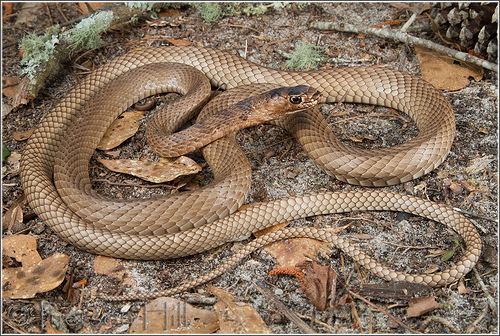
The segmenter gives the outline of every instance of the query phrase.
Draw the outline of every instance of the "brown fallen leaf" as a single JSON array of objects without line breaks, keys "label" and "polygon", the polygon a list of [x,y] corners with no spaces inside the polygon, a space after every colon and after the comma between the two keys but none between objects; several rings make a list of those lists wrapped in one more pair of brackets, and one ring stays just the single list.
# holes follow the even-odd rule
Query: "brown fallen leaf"
[{"label": "brown fallen leaf", "polygon": [[34,265],[26,267],[4,268],[2,280],[2,293],[4,297],[15,299],[23,299],[32,298],[38,293],[46,292],[55,288],[61,284],[63,280],[68,267],[69,257],[60,253],[56,253]]},{"label": "brown fallen leaf", "polygon": [[106,3],[102,2],[79,2],[78,5],[81,13],[84,14],[88,14],[92,12],[94,12],[98,9],[106,5]]},{"label": "brown fallen leaf", "polygon": [[42,261],[42,259],[37,251],[37,240],[34,236],[30,235],[10,235],[2,238],[2,247],[3,255],[10,257],[21,263],[23,267],[29,267],[37,264]]},{"label": "brown fallen leaf", "polygon": [[29,139],[34,132],[35,130],[35,128],[31,129],[30,129],[23,131],[17,131],[13,132],[13,139],[17,141],[23,141]]},{"label": "brown fallen leaf", "polygon": [[132,287],[136,285],[135,280],[131,276],[128,271],[123,265],[121,260],[110,257],[97,255],[94,259],[93,265],[93,269],[96,274],[106,275],[121,281],[123,285],[126,285]]},{"label": "brown fallen leaf", "polygon": [[138,131],[139,127],[139,123],[144,115],[144,111],[135,111],[131,112],[125,112],[120,115],[110,126],[101,140],[97,148],[101,150],[109,150],[115,148],[127,139],[134,135]]},{"label": "brown fallen leaf", "polygon": [[13,100],[15,96],[17,93],[17,88],[21,80],[19,77],[15,76],[3,76],[2,79],[2,90],[3,88],[2,94],[8,98]]},{"label": "brown fallen leaf", "polygon": [[6,174],[8,174],[11,176],[15,176],[19,174],[20,172],[20,166],[21,154],[18,152],[11,152],[10,156],[6,159],[7,165],[7,169]]},{"label": "brown fallen leaf", "polygon": [[[288,239],[279,241],[265,246],[264,249],[276,259],[278,265],[283,266],[295,266],[309,260],[316,260],[318,255],[329,255],[332,247],[329,243],[307,238],[296,238],[292,239]],[[343,226],[329,230],[333,233],[332,234],[338,233],[347,228],[349,226]]]},{"label": "brown fallen leaf", "polygon": [[188,46],[192,44],[192,42],[188,40],[184,39],[166,38],[166,41],[175,46]]},{"label": "brown fallen leaf", "polygon": [[3,14],[4,16],[9,15],[11,15],[13,12],[13,4],[15,3],[9,2],[2,2]]},{"label": "brown fallen leaf", "polygon": [[244,333],[248,334],[259,333],[270,333],[270,330],[260,316],[253,307],[245,303],[234,301],[234,297],[228,292],[222,289],[211,286],[208,286],[208,290],[217,297],[219,301],[213,306],[218,315],[220,327],[219,333]]},{"label": "brown fallen leaf", "polygon": [[423,78],[437,88],[452,91],[460,90],[469,84],[469,77],[473,77],[477,81],[481,80],[483,75],[483,70],[480,68],[474,68],[470,65],[465,66],[465,65],[456,64],[452,58],[427,49],[415,46],[415,51],[420,64]]},{"label": "brown fallen leaf", "polygon": [[410,300],[409,305],[407,311],[407,317],[416,317],[421,316],[435,309],[440,308],[440,304],[436,302],[434,296],[424,296],[426,297],[421,297]]},{"label": "brown fallen leaf", "polygon": [[3,227],[7,229],[7,231],[13,232],[17,232],[19,227],[23,224],[23,207],[26,201],[25,195],[21,195],[15,200],[7,211],[3,214],[2,219]]},{"label": "brown fallen leaf", "polygon": [[316,262],[308,261],[297,266],[301,269],[304,275],[305,279],[304,285],[302,289],[309,300],[318,310],[322,311],[326,310],[331,299],[335,298],[336,294],[337,275],[330,265],[322,265]]},{"label": "brown fallen leaf", "polygon": [[136,318],[130,326],[129,333],[167,334],[173,333],[182,334],[189,333],[204,334],[213,333],[219,329],[219,323],[217,315],[214,311],[196,308],[189,304],[174,298],[166,297],[160,297],[150,302],[143,307]]},{"label": "brown fallen leaf", "polygon": [[180,10],[173,8],[165,8],[167,9],[162,9],[158,14],[159,17],[176,17],[181,15],[181,14]]},{"label": "brown fallen leaf", "polygon": [[171,181],[180,176],[188,175],[197,173],[201,171],[201,166],[191,159],[184,156],[182,156],[174,160],[163,158],[156,162],[145,160],[136,160],[124,159],[114,160],[98,159],[102,164],[112,171],[129,174],[154,183],[161,183]]}]

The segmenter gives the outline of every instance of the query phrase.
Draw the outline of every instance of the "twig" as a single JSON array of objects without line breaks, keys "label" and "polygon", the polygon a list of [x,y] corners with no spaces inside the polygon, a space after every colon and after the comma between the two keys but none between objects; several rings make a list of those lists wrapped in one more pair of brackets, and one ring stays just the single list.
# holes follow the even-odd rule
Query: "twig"
[{"label": "twig", "polygon": [[405,24],[401,27],[400,31],[404,33],[406,33],[407,29],[411,26],[419,14],[420,14],[419,11],[415,11]]},{"label": "twig", "polygon": [[54,26],[54,20],[53,20],[49,5],[48,3],[45,3],[45,7],[50,21],[52,26],[53,24]]},{"label": "twig", "polygon": [[330,325],[313,317],[308,316],[297,313],[296,314],[296,315],[303,319],[306,319],[323,327],[331,333],[335,333],[335,329]]},{"label": "twig", "polygon": [[4,323],[18,333],[23,334],[27,334],[27,332],[19,328],[9,321],[4,318],[3,321]]},{"label": "twig", "polygon": [[309,334],[313,334],[318,333],[306,324],[297,314],[293,312],[287,307],[268,289],[265,286],[262,282],[258,281],[253,283],[257,290],[274,304],[278,308],[280,313],[284,315],[300,329],[302,333]]},{"label": "twig", "polygon": [[473,212],[466,211],[456,207],[453,207],[453,211],[454,210],[463,214],[467,216],[485,220],[496,223],[498,223],[498,219],[483,216],[472,213]]},{"label": "twig", "polygon": [[419,333],[419,332],[413,329],[402,322],[402,321],[395,317],[391,314],[385,309],[373,303],[367,299],[360,295],[348,289],[349,294],[359,299],[371,307],[384,314],[391,320],[400,326],[409,331],[412,333]]},{"label": "twig", "polygon": [[490,309],[492,312],[492,314],[496,316],[498,314],[497,310],[497,306],[494,299],[489,292],[479,273],[476,269],[477,268],[473,268],[473,272],[475,277],[479,284],[487,299],[488,305]]},{"label": "twig", "polygon": [[471,63],[492,71],[498,72],[498,65],[460,51],[454,50],[431,41],[415,37],[403,32],[395,30],[382,29],[365,27],[359,27],[351,24],[345,23],[321,22],[316,22],[311,25],[311,27],[321,30],[333,30],[345,32],[369,34],[384,38],[395,40],[404,43],[420,46],[437,51],[455,59]]},{"label": "twig", "polygon": [[448,328],[451,332],[452,333],[456,334],[460,334],[461,332],[458,328],[454,327],[450,322],[443,318],[438,316],[431,316],[422,322],[421,328],[423,332],[426,332],[426,329],[428,325],[432,322],[437,322]]},{"label": "twig", "polygon": [[490,305],[486,304],[482,312],[466,329],[465,333],[472,334],[474,334],[478,324],[482,321],[488,312],[489,310],[489,306]]},{"label": "twig", "polygon": [[64,13],[60,7],[60,4],[56,2],[56,7],[59,12],[64,19],[66,23],[67,22],[70,20],[68,18]]}]

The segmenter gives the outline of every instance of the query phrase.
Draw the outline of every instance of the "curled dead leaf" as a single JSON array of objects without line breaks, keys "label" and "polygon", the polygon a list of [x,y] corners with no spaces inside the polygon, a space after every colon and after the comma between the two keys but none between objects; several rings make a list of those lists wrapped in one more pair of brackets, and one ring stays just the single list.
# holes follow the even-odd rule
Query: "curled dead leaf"
[{"label": "curled dead leaf", "polygon": [[98,161],[111,170],[117,172],[129,174],[154,183],[161,183],[171,181],[180,176],[188,175],[197,173],[201,171],[201,166],[197,164],[194,160],[184,156],[182,156],[174,160],[163,158],[156,162],[145,160],[135,160],[125,159],[113,160],[99,159]]},{"label": "curled dead leaf", "polygon": [[63,280],[68,267],[69,257],[61,253],[57,253],[33,265],[27,266],[3,269],[2,286],[2,293],[4,297],[15,299],[23,299],[32,298],[38,293],[46,292],[55,288],[61,284]]},{"label": "curled dead leaf", "polygon": [[260,316],[251,305],[240,302],[235,302],[233,296],[228,292],[222,289],[211,286],[208,287],[209,291],[215,295],[219,300],[214,307],[219,319],[220,328],[219,333],[244,333],[248,334],[261,333],[270,333],[270,330]]},{"label": "curled dead leaf", "polygon": [[302,289],[309,300],[317,309],[321,311],[326,310],[331,299],[335,298],[336,294],[337,274],[330,265],[322,265],[316,262],[307,261],[298,266],[303,272],[305,280]]},{"label": "curled dead leaf", "polygon": [[109,150],[116,147],[135,134],[138,130],[140,121],[144,115],[144,111],[136,111],[132,112],[125,112],[120,115],[111,125],[108,129],[96,149],[105,150]]},{"label": "curled dead leaf", "polygon": [[3,214],[2,219],[3,226],[9,231],[13,232],[17,232],[18,227],[23,223],[23,207],[26,201],[25,195],[22,195],[16,199],[12,204],[10,208]]},{"label": "curled dead leaf", "polygon": [[483,72],[482,68],[476,68],[469,65],[465,65],[457,64],[453,59],[449,57],[428,49],[415,46],[415,51],[420,64],[423,78],[437,88],[452,91],[460,90],[469,84],[469,77],[473,77],[477,81],[482,80]]},{"label": "curled dead leaf", "polygon": [[128,271],[123,265],[121,260],[110,257],[97,255],[94,259],[93,268],[96,274],[106,275],[124,282],[122,283],[131,286],[135,285],[135,281],[133,279],[130,275]]},{"label": "curled dead leaf", "polygon": [[219,324],[217,314],[213,311],[196,308],[189,304],[174,298],[166,297],[160,297],[150,302],[143,307],[136,318],[130,326],[129,333],[139,333],[166,334],[175,333],[182,334],[187,333],[206,334],[215,332],[219,328]]},{"label": "curled dead leaf", "polygon": [[409,305],[407,311],[407,317],[416,317],[421,316],[440,307],[440,304],[436,302],[434,296],[424,296],[426,297],[421,297],[410,300]]}]

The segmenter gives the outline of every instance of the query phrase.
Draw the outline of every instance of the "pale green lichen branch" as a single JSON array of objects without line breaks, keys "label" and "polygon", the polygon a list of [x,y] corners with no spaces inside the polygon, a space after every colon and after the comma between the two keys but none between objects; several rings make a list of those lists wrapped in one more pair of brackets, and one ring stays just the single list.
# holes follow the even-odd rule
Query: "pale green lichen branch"
[{"label": "pale green lichen branch", "polygon": [[320,63],[325,60],[325,57],[322,48],[314,45],[308,44],[300,41],[295,44],[295,50],[290,54],[285,55],[288,59],[285,64],[291,69],[298,70],[308,70],[317,68]]},{"label": "pale green lichen branch", "polygon": [[95,14],[79,22],[74,28],[63,34],[64,40],[68,42],[71,50],[91,50],[100,47],[102,44],[101,34],[106,31],[111,25],[113,21],[113,13],[110,11],[104,11]]}]

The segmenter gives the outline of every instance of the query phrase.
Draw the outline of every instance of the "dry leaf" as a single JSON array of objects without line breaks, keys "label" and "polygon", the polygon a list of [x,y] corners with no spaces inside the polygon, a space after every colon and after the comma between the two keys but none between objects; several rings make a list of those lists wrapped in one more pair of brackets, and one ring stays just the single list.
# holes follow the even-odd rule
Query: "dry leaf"
[{"label": "dry leaf", "polygon": [[468,294],[468,289],[467,289],[463,280],[463,278],[461,278],[458,283],[457,290],[459,294]]},{"label": "dry leaf", "polygon": [[191,41],[184,39],[166,38],[165,40],[171,44],[175,46],[189,46],[193,43]]},{"label": "dry leaf", "polygon": [[127,269],[122,265],[122,261],[111,257],[103,256],[97,256],[94,258],[93,267],[95,274],[107,275],[123,282],[124,285],[135,286],[135,281],[130,275]]},{"label": "dry leaf", "polygon": [[92,12],[94,12],[98,9],[106,5],[106,3],[100,2],[79,2],[78,5],[81,13],[84,14],[88,14]]},{"label": "dry leaf", "polygon": [[11,152],[10,156],[6,159],[7,165],[7,174],[10,174],[11,176],[15,176],[19,174],[20,170],[20,166],[21,154],[18,152]]},{"label": "dry leaf", "polygon": [[483,172],[495,158],[493,155],[489,155],[482,157],[473,159],[467,168],[465,168],[465,171],[469,174],[474,175],[472,174],[477,174]]},{"label": "dry leaf", "polygon": [[35,128],[31,129],[29,129],[25,131],[17,131],[13,132],[13,139],[17,141],[23,141],[29,139],[34,132],[35,130]]},{"label": "dry leaf", "polygon": [[337,274],[329,265],[321,265],[316,262],[307,261],[298,266],[304,274],[304,285],[302,289],[309,300],[318,310],[322,311],[328,309],[328,304],[331,298],[335,298],[336,294]]},{"label": "dry leaf", "polygon": [[3,12],[3,16],[10,15],[13,13],[13,3],[11,2],[2,2]]},{"label": "dry leaf", "polygon": [[180,176],[188,175],[197,173],[201,171],[201,166],[191,159],[184,156],[182,156],[174,160],[162,158],[157,162],[142,160],[135,160],[125,159],[113,160],[99,159],[98,161],[111,170],[117,172],[129,174],[154,183],[161,183],[171,181]]},{"label": "dry leaf", "polygon": [[3,296],[14,299],[23,299],[32,298],[38,293],[50,291],[60,285],[64,278],[68,265],[69,257],[60,253],[56,253],[32,266],[25,267],[7,268],[3,269],[2,286]]},{"label": "dry leaf", "polygon": [[205,334],[212,333],[219,329],[219,324],[217,314],[213,311],[196,308],[189,304],[174,298],[166,297],[160,297],[150,302],[143,307],[129,329],[129,333],[172,334],[170,333],[183,334],[188,333]]},{"label": "dry leaf", "polygon": [[3,76],[2,79],[2,87],[3,89],[2,94],[9,98],[13,100],[17,93],[17,88],[19,84],[21,81],[19,77],[15,76]]},{"label": "dry leaf", "polygon": [[10,208],[3,214],[2,219],[3,226],[9,231],[16,232],[18,227],[23,223],[23,207],[25,203],[26,198],[22,195],[16,199],[12,204]]},{"label": "dry leaf", "polygon": [[178,9],[172,8],[168,8],[161,10],[162,11],[158,14],[159,16],[160,17],[176,17],[181,15],[181,13]]},{"label": "dry leaf", "polygon": [[139,127],[139,123],[144,115],[144,111],[136,111],[132,112],[125,112],[120,115],[110,126],[101,140],[97,148],[101,150],[109,150],[119,145],[127,139],[134,135],[138,131]]},{"label": "dry leaf", "polygon": [[409,305],[407,311],[407,317],[418,317],[438,308],[440,308],[440,304],[436,302],[435,298],[432,296],[424,296],[426,297],[421,297],[410,300]]},{"label": "dry leaf", "polygon": [[[278,265],[283,266],[288,266],[292,267],[310,260],[316,260],[318,254],[329,255],[331,251],[331,247],[329,243],[307,238],[296,238],[292,239],[288,239],[279,241],[265,246],[264,249],[276,259]],[[335,229],[331,229],[332,234],[340,232],[349,226],[343,226]]]},{"label": "dry leaf", "polygon": [[17,261],[22,264],[23,267],[27,267],[32,266],[42,261],[42,259],[37,251],[37,241],[35,237],[31,235],[10,235],[2,239],[2,249],[4,256],[7,256],[13,258]]},{"label": "dry leaf", "polygon": [[469,77],[473,77],[477,81],[481,80],[483,75],[483,70],[479,68],[476,69],[469,65],[465,66],[455,64],[453,59],[449,57],[427,49],[415,46],[415,51],[420,64],[423,78],[437,88],[452,91],[460,90],[469,84]]},{"label": "dry leaf", "polygon": [[260,316],[253,307],[247,304],[239,302],[234,302],[234,297],[225,290],[211,286],[208,287],[210,292],[214,294],[219,300],[214,306],[214,308],[218,315],[220,327],[219,333],[243,333],[247,334],[264,333],[270,333],[271,331],[264,322]]}]

